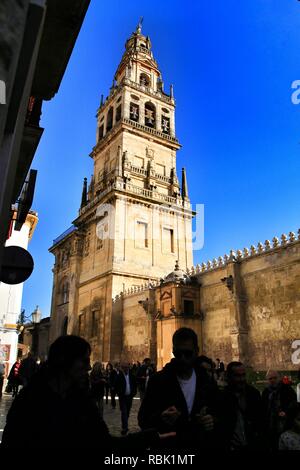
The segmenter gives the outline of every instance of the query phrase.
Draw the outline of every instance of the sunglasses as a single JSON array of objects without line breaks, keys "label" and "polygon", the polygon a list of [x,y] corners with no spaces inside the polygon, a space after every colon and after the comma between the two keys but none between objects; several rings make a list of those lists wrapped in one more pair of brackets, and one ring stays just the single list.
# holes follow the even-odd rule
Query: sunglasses
[{"label": "sunglasses", "polygon": [[177,350],[173,350],[174,357],[178,359],[183,357],[188,358],[188,359],[193,357],[194,353],[195,352],[191,350],[181,349],[175,349]]}]

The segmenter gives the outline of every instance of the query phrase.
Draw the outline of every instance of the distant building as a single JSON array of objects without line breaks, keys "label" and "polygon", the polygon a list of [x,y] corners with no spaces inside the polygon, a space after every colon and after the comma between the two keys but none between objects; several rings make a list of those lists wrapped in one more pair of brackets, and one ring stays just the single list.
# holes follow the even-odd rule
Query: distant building
[{"label": "distant building", "polygon": [[48,358],[48,354],[50,343],[49,339],[50,329],[50,317],[46,317],[41,319],[40,323],[36,324],[26,324],[23,331],[22,336],[22,343],[17,346],[24,351],[24,354],[31,353],[40,361],[44,361]]},{"label": "distant building", "polygon": [[2,261],[2,253],[7,238],[12,217],[11,206],[16,203],[19,196],[44,129],[39,126],[43,100],[50,100],[57,93],[89,4],[91,0],[1,0],[0,5],[0,215],[1,219],[0,230],[0,269]]},{"label": "distant building", "polygon": [[[11,285],[0,282],[0,347],[1,355],[5,362],[8,371],[17,358],[18,340],[18,333],[17,324],[21,311],[23,287],[23,283]],[[14,230],[14,221],[10,238],[6,241],[6,246],[19,246],[25,249],[27,249],[28,244],[32,237],[38,221],[37,214],[36,212],[30,211],[20,231]],[[16,216],[17,210],[14,211],[14,216]]]}]

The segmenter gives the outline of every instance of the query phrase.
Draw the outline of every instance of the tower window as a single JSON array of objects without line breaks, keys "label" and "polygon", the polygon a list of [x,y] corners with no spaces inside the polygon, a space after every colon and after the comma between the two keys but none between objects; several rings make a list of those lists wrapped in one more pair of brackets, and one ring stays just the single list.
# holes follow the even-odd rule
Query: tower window
[{"label": "tower window", "polygon": [[100,314],[99,310],[94,310],[96,311],[92,311],[91,332],[91,337],[93,337],[97,336],[99,328],[99,320]]},{"label": "tower window", "polygon": [[113,107],[111,107],[108,112],[107,117],[106,128],[106,132],[107,132],[112,128],[113,122]]},{"label": "tower window", "polygon": [[145,105],[145,125],[148,127],[155,128],[156,124],[156,110],[155,106],[152,103],[148,102]]},{"label": "tower window", "polygon": [[78,318],[78,335],[82,337],[84,335],[85,323],[84,313],[81,313]]},{"label": "tower window", "polygon": [[194,302],[191,300],[184,300],[184,312],[183,312],[185,316],[192,316],[194,313]]},{"label": "tower window", "polygon": [[170,134],[170,118],[165,116],[162,116],[161,123],[162,132],[166,134]]},{"label": "tower window", "polygon": [[98,140],[101,140],[103,138],[104,130],[104,125],[101,125],[98,130]]},{"label": "tower window", "polygon": [[148,75],[144,73],[143,72],[140,76],[140,85],[148,87],[150,86],[150,79]]},{"label": "tower window", "polygon": [[62,291],[62,303],[67,303],[69,300],[69,286],[68,282],[66,282],[63,284]]},{"label": "tower window", "polygon": [[121,115],[122,107],[123,106],[119,105],[116,110],[116,122],[117,122],[121,119]]},{"label": "tower window", "polygon": [[162,244],[163,252],[166,253],[174,253],[174,230],[172,229],[167,228],[163,228],[162,240]]},{"label": "tower window", "polygon": [[133,121],[138,122],[139,120],[139,107],[138,105],[134,103],[130,103],[130,119]]},{"label": "tower window", "polygon": [[102,250],[103,248],[104,230],[102,226],[101,228],[98,233],[98,230],[97,233],[97,237],[96,250]]},{"label": "tower window", "polygon": [[136,247],[141,248],[148,248],[148,224],[144,222],[140,221],[137,221],[137,224],[135,237]]}]

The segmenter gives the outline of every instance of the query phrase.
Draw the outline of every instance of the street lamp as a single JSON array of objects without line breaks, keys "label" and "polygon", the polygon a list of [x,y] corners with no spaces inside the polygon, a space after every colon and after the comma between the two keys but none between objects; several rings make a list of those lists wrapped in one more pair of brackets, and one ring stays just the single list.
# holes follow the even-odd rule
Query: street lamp
[{"label": "street lamp", "polygon": [[31,314],[33,327],[32,332],[32,354],[37,357],[38,351],[38,330],[37,325],[40,323],[41,319],[41,311],[37,305],[35,309]]},{"label": "street lamp", "polygon": [[39,305],[37,305],[35,310],[33,311],[31,315],[32,317],[32,322],[33,324],[37,324],[40,323],[41,319],[41,311],[38,306]]}]

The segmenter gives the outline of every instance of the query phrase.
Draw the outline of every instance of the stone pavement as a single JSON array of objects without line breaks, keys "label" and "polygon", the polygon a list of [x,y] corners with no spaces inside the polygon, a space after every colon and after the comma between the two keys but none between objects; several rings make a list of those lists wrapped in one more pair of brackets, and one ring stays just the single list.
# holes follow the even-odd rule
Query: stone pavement
[{"label": "stone pavement", "polygon": [[[121,417],[120,413],[118,400],[116,400],[116,408],[112,410],[110,399],[107,405],[104,402],[104,419],[108,427],[111,434],[115,436],[120,436],[121,428]],[[0,443],[6,420],[6,416],[10,407],[12,402],[12,398],[10,394],[3,393],[2,399],[0,401]],[[140,430],[137,423],[137,415],[140,405],[140,399],[136,397],[133,401],[133,404],[129,421],[129,432],[136,432]]]},{"label": "stone pavement", "polygon": [[11,394],[9,394],[3,393],[2,397],[0,400],[0,441],[1,443],[3,430],[6,422],[6,416],[10,407],[12,402],[12,398]]},{"label": "stone pavement", "polygon": [[[121,430],[121,415],[118,400],[116,400],[116,408],[113,410],[109,401],[107,405],[104,402],[104,419],[108,427],[111,434],[115,436],[120,436]],[[132,407],[129,419],[129,432],[138,432],[140,429],[137,422],[137,415],[140,405],[140,398],[134,398]]]}]

